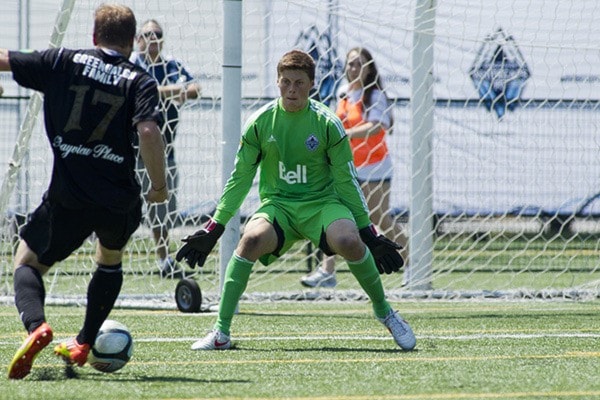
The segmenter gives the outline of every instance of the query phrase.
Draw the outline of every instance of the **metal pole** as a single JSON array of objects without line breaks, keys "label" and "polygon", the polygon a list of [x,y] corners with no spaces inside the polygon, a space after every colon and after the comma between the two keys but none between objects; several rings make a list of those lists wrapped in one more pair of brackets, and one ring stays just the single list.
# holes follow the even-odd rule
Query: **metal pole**
[{"label": "metal pole", "polygon": [[410,260],[405,281],[407,288],[413,290],[427,290],[432,288],[431,277],[432,273],[433,245],[434,230],[433,225],[433,179],[432,175],[433,153],[432,145],[434,108],[433,97],[433,48],[436,0],[418,0],[415,11],[415,26],[413,38],[412,61],[412,92],[411,151],[412,159],[410,213],[410,236],[409,240]]},{"label": "metal pole", "polygon": [[[236,153],[239,143],[241,131],[241,65],[242,43],[241,39],[242,25],[242,0],[224,0],[223,5],[224,14],[223,35],[223,60],[222,71],[223,75],[222,94],[222,165],[222,187],[224,187],[233,169]],[[226,268],[238,242],[240,234],[240,221],[239,212],[229,221],[220,242],[220,287],[223,288]]]}]

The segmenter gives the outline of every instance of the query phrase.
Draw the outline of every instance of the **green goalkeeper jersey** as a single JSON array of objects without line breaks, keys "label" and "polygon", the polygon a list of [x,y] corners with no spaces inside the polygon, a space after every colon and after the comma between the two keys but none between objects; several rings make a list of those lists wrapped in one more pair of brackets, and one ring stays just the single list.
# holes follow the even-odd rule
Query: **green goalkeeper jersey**
[{"label": "green goalkeeper jersey", "polygon": [[259,193],[261,204],[311,201],[319,199],[337,199],[351,210],[359,229],[370,224],[367,205],[357,179],[348,138],[340,120],[326,105],[310,99],[306,108],[297,112],[286,112],[281,104],[280,98],[265,105],[250,117],[244,128],[233,171],[225,187],[214,218],[218,222],[224,225],[230,220],[239,208],[249,191],[257,171],[260,166]]}]

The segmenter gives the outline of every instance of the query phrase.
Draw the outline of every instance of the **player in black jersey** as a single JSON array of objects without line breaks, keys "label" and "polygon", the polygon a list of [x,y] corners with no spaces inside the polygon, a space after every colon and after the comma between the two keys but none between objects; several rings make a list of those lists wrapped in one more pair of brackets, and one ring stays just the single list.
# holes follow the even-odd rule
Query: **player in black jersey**
[{"label": "player in black jersey", "polygon": [[9,379],[20,379],[28,375],[37,354],[52,341],[52,330],[46,321],[44,309],[45,291],[42,277],[54,263],[65,259],[93,233],[98,237],[96,255],[97,268],[88,286],[86,315],[82,328],[76,337],[55,347],[55,353],[70,364],[83,366],[100,327],[108,316],[120,292],[123,279],[122,268],[123,249],[141,221],[141,190],[134,170],[136,163],[133,146],[133,135],[139,135],[140,150],[152,183],[147,199],[151,202],[167,201],[164,153],[165,149],[159,128],[158,93],[155,80],[142,69],[127,61],[133,47],[136,28],[136,20],[131,8],[113,4],[99,6],[94,14],[93,48],[84,50],[54,49],[43,51],[16,52],[0,49],[0,71],[12,71],[15,81],[22,86],[44,93],[45,128],[54,157],[51,181],[39,207],[30,215],[20,234],[21,239],[15,257],[14,287],[16,307],[29,336],[18,350],[8,369]]}]

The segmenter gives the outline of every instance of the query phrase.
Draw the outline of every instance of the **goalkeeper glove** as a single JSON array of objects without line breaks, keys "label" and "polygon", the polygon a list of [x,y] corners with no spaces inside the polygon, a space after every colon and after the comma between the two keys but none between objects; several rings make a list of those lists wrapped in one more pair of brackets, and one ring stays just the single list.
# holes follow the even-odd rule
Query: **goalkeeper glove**
[{"label": "goalkeeper glove", "polygon": [[375,227],[372,224],[359,230],[360,237],[370,250],[374,258],[378,270],[380,274],[384,273],[389,274],[396,272],[404,265],[404,260],[398,252],[402,247],[396,243],[390,240],[376,231]]},{"label": "goalkeeper glove", "polygon": [[212,219],[206,222],[203,228],[197,231],[193,234],[182,239],[185,244],[176,254],[176,260],[180,261],[184,258],[189,265],[193,269],[197,263],[198,267],[202,267],[208,255],[214,247],[217,241],[223,233],[225,228],[222,224],[218,223]]}]

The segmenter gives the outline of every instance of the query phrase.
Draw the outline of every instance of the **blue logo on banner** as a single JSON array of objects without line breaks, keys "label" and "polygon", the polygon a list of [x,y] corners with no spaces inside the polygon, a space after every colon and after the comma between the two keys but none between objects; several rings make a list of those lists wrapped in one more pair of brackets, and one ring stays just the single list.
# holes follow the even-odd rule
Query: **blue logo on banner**
[{"label": "blue logo on banner", "polygon": [[335,99],[336,91],[344,68],[343,64],[338,58],[336,49],[332,44],[331,38],[328,32],[320,32],[315,25],[311,25],[300,33],[296,41],[296,47],[310,54],[316,64],[315,83],[315,88],[311,96],[327,105],[328,105]]},{"label": "blue logo on banner", "polygon": [[522,91],[530,75],[529,69],[523,57],[512,36],[506,34],[500,27],[495,33],[486,37],[469,72],[471,78],[477,90],[483,105],[490,111],[494,111],[499,119],[503,118],[507,111],[512,111],[518,106]]}]

